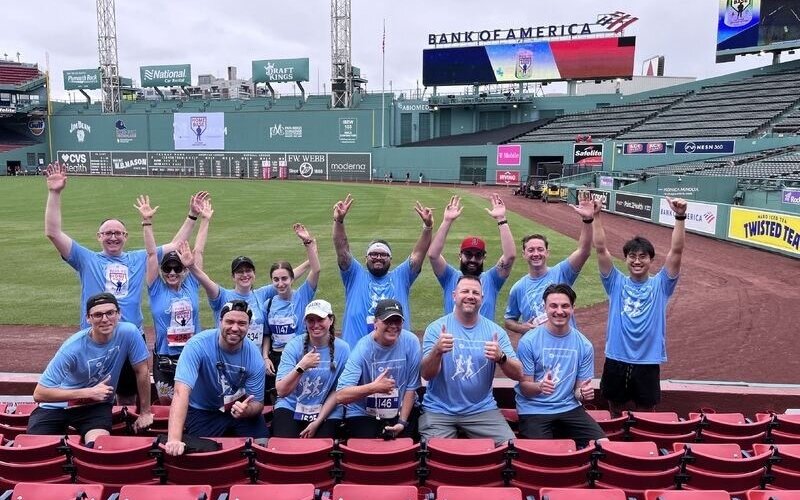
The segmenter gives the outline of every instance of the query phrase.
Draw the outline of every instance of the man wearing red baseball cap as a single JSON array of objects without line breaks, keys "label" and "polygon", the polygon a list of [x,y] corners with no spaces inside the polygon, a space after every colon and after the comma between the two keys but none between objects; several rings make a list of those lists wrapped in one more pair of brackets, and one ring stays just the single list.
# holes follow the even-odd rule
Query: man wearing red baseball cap
[{"label": "man wearing red baseball cap", "polygon": [[485,241],[477,236],[469,236],[462,241],[459,254],[460,270],[448,264],[442,253],[450,227],[461,214],[463,207],[458,196],[452,196],[444,211],[443,220],[430,245],[428,256],[435,274],[443,290],[444,314],[452,312],[454,307],[453,294],[458,279],[463,275],[470,275],[479,278],[483,293],[483,303],[480,310],[480,314],[494,321],[496,300],[500,290],[510,274],[516,255],[514,241],[506,217],[506,207],[498,194],[491,194],[492,209],[485,209],[488,214],[497,221],[501,240],[502,255],[495,265],[485,272],[483,268],[486,255]]}]

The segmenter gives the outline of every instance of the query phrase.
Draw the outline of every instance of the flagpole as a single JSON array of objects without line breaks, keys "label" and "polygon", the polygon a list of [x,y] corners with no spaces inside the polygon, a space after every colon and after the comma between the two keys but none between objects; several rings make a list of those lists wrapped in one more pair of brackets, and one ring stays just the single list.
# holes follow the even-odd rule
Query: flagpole
[{"label": "flagpole", "polygon": [[382,55],[382,84],[381,91],[382,95],[381,120],[381,148],[385,148],[385,40],[386,36],[385,23],[385,17],[383,21]]}]

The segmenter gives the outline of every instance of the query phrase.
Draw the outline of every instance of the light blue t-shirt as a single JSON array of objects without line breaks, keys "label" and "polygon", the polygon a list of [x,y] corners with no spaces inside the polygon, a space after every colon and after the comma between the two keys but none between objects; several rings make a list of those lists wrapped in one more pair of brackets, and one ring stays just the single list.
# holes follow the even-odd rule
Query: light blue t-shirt
[{"label": "light blue t-shirt", "polygon": [[281,351],[290,340],[305,333],[304,312],[307,305],[314,297],[316,290],[309,285],[306,280],[297,290],[293,291],[291,298],[287,301],[276,295],[266,301],[265,312],[268,307],[268,319],[265,334],[272,338],[272,351]]},{"label": "light blue t-shirt", "polygon": [[[106,384],[115,388],[118,384],[120,372],[126,359],[133,365],[146,361],[149,353],[139,330],[135,325],[127,322],[119,322],[108,342],[104,344],[97,343],[89,336],[90,328],[83,329],[69,337],[61,346],[42,374],[39,383],[46,388],[77,389],[93,387],[110,375],[110,381]],[[39,405],[45,408],[64,408],[68,406],[68,402],[50,402]],[[95,401],[70,401],[69,406],[92,403]],[[113,401],[113,394],[109,397],[108,402]]]},{"label": "light blue t-shirt", "polygon": [[[571,286],[575,284],[578,274],[569,263],[568,259],[564,259],[555,266],[550,268],[544,275],[533,279],[528,273],[520,278],[511,288],[505,313],[503,318],[525,323],[532,319],[536,319],[535,324],[541,324],[546,322],[547,318],[542,294],[546,288],[552,284],[566,283]],[[575,326],[574,314],[571,320],[571,326]]]},{"label": "light blue t-shirt", "polygon": [[189,407],[201,410],[214,410],[227,409],[236,401],[252,395],[254,400],[263,402],[265,378],[265,365],[259,349],[251,342],[243,341],[240,348],[235,352],[227,352],[219,346],[219,329],[209,329],[194,335],[185,346],[180,356],[175,373],[175,381],[183,383],[191,388]]},{"label": "light blue t-shirt", "polygon": [[522,394],[519,384],[515,387],[517,411],[520,415],[543,414],[551,415],[569,411],[581,405],[574,395],[576,382],[591,379],[594,374],[594,353],[592,343],[580,332],[573,327],[567,335],[557,336],[550,332],[545,324],[529,332],[520,340],[517,352],[523,368],[523,375],[533,377],[534,381],[541,382],[549,371],[556,387],[551,395],[540,394],[534,397],[527,397]]},{"label": "light blue t-shirt", "polygon": [[[143,318],[141,307],[141,295],[145,277],[147,255],[145,249],[128,252],[124,252],[118,256],[110,256],[100,252],[94,252],[79,244],[73,240],[68,258],[64,260],[76,270],[81,284],[81,305],[80,324],[83,329],[90,326],[86,319],[86,313],[83,309],[88,298],[99,293],[108,292],[113,294],[117,298],[122,316],[121,320],[132,323],[141,330]],[[157,259],[161,260],[163,252],[162,247],[157,248]]]},{"label": "light blue t-shirt", "polygon": [[199,314],[199,283],[193,275],[188,274],[182,282],[179,289],[175,290],[168,285],[159,276],[148,288],[150,306],[155,332],[155,353],[161,355],[179,355],[184,346],[191,336],[200,331]]},{"label": "light blue t-shirt", "polygon": [[227,289],[219,286],[219,296],[215,299],[209,299],[209,303],[218,328],[220,319],[219,316],[223,306],[228,302],[235,300],[243,300],[247,302],[252,312],[252,316],[248,330],[247,338],[255,344],[260,349],[263,341],[265,305],[268,299],[277,293],[273,285],[266,285],[250,292],[244,295],[240,294],[233,289]]},{"label": "light blue t-shirt", "polygon": [[676,286],[679,277],[669,278],[664,267],[655,275],[640,283],[632,280],[613,266],[608,276],[601,276],[601,280],[609,298],[609,312],[605,353],[606,357],[619,361],[635,364],[659,364],[667,360],[665,340],[666,328],[666,310],[668,301]]},{"label": "light blue t-shirt", "polygon": [[[479,275],[482,288],[483,302],[479,313],[494,322],[496,303],[498,295],[507,278],[501,277],[496,265]],[[453,292],[459,279],[464,274],[453,266],[448,264],[443,274],[437,278],[443,290],[443,295],[444,315],[453,312],[454,307]]]},{"label": "light blue t-shirt", "polygon": [[389,298],[397,300],[405,313],[404,329],[412,330],[410,322],[411,315],[409,300],[410,287],[419,275],[412,270],[410,263],[410,259],[406,259],[403,263],[388,272],[385,276],[378,278],[373,275],[359,262],[351,258],[349,269],[340,272],[345,290],[346,303],[342,332],[342,337],[351,347],[355,346],[360,339],[374,329],[374,312],[376,304],[381,300]]},{"label": "light blue t-shirt", "polygon": [[[275,408],[282,408],[292,411],[296,420],[307,421],[315,420],[329,394],[335,390],[338,378],[343,371],[350,352],[349,345],[337,337],[334,341],[334,371],[330,367],[331,354],[328,346],[315,348],[320,356],[320,362],[317,367],[306,370],[301,376],[294,390],[286,396],[278,398]],[[304,349],[307,335],[295,337],[285,346],[275,378],[280,381],[293,370],[306,353]],[[327,418],[338,419],[343,419],[343,408],[338,404]],[[313,348],[309,343],[308,350]]]},{"label": "light blue t-shirt", "polygon": [[496,363],[487,359],[484,354],[485,343],[493,340],[493,336],[497,334],[499,346],[509,359],[517,359],[507,334],[503,328],[483,316],[479,316],[478,322],[472,327],[468,328],[460,324],[451,313],[433,322],[427,327],[423,341],[423,357],[429,354],[439,338],[443,322],[446,326],[446,331],[455,337],[453,350],[443,355],[441,361],[441,369],[435,378],[429,381],[423,400],[423,410],[435,413],[450,415],[469,415],[496,409],[497,405],[492,392]]},{"label": "light blue t-shirt", "polygon": [[344,371],[339,379],[337,390],[370,383],[385,371],[390,370],[387,376],[395,380],[396,388],[391,394],[374,394],[346,405],[346,417],[370,416],[378,418],[393,418],[398,415],[406,392],[414,392],[420,385],[420,374],[421,352],[419,339],[412,333],[406,330],[401,330],[399,337],[393,345],[386,347],[378,343],[372,335],[367,335],[360,340],[349,356]]}]

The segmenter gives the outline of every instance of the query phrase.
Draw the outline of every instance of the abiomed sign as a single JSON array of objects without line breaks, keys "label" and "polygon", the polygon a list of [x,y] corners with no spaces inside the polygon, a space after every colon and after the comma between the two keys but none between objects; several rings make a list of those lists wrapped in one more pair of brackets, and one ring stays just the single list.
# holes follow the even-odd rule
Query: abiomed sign
[{"label": "abiomed sign", "polygon": [[172,65],[150,66],[140,67],[141,87],[147,87],[178,86],[186,86],[191,85],[191,66],[187,64],[183,65]]},{"label": "abiomed sign", "polygon": [[63,72],[64,90],[97,89],[101,89],[100,72],[96,69],[79,69],[75,70],[64,70]]},{"label": "abiomed sign", "polygon": [[304,82],[309,80],[309,58],[300,58],[298,59],[260,60],[252,62],[253,83],[284,82]]}]

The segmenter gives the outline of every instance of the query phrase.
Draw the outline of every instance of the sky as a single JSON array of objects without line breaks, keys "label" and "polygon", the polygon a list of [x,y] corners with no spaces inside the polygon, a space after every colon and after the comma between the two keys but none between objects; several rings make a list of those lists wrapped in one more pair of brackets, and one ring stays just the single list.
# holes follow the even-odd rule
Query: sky
[{"label": "sky", "polygon": [[[770,64],[771,55],[738,57],[734,63],[714,64],[718,0],[516,0],[406,0],[402,1],[352,0],[352,59],[369,81],[367,91],[380,91],[382,87],[396,92],[421,87],[423,49],[428,48],[428,34],[592,22],[601,14],[619,10],[640,18],[624,32],[637,37],[634,74],[640,74],[643,60],[656,55],[666,56],[665,75],[705,78]],[[224,77],[227,65],[237,66],[239,78],[250,78],[252,60],[309,57],[311,81],[303,84],[308,94],[330,90],[330,1],[315,0],[287,2],[262,1],[238,4],[206,0],[119,0],[115,3],[120,75],[139,79],[139,66],[163,64],[191,64],[193,82],[200,73]],[[22,62],[37,63],[46,70],[48,55],[52,95],[55,99],[77,98],[63,90],[62,71],[66,69],[94,68],[98,66],[96,12],[96,0],[38,0],[34,3],[8,2],[3,9],[3,28],[0,32],[0,56],[16,61],[18,51]],[[385,71],[383,78],[381,43],[384,19],[386,28]],[[290,95],[297,88],[290,84],[276,84],[277,92]],[[783,55],[784,61],[800,57]]]}]

